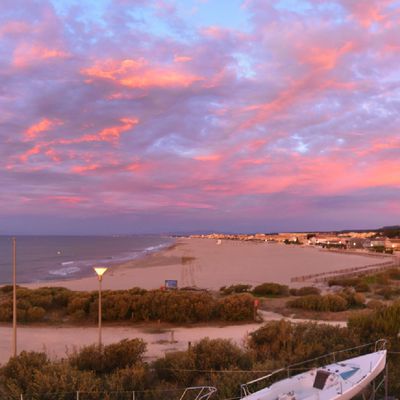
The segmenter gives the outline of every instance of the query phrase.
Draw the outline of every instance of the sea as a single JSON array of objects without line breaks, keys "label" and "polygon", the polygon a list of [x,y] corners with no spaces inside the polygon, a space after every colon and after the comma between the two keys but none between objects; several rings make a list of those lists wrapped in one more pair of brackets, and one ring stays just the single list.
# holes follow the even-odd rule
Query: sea
[{"label": "sea", "polygon": [[[44,282],[54,280],[73,279],[92,275],[94,266],[110,266],[123,263],[130,260],[142,258],[151,253],[159,251],[173,244],[175,240],[171,237],[159,235],[115,235],[111,236],[16,236],[17,283]],[[0,285],[12,283],[12,236],[0,236]]]}]

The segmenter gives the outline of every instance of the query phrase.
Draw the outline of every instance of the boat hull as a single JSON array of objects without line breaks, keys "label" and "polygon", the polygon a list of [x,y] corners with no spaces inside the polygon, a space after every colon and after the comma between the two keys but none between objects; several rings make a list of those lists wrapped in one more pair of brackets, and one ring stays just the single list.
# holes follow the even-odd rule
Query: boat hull
[{"label": "boat hull", "polygon": [[[384,369],[386,364],[386,350],[382,350],[376,352],[346,360],[325,366],[317,370],[312,370],[277,382],[268,387],[256,392],[243,397],[242,400],[350,400],[365,389]],[[322,371],[323,378],[321,382],[317,384],[317,379],[318,371]]]}]

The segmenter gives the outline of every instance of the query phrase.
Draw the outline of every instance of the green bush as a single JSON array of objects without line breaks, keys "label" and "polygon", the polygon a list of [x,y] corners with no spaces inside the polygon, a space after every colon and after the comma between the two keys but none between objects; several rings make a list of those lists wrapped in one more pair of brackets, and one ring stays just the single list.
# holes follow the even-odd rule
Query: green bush
[{"label": "green bush", "polygon": [[357,292],[369,292],[371,290],[369,285],[365,282],[361,282],[354,286],[354,287]]},{"label": "green bush", "polygon": [[[129,290],[104,291],[102,302],[102,317],[104,321],[161,321],[175,323],[183,323],[202,322],[221,319],[228,321],[234,321],[252,319],[253,306],[250,295],[243,297],[236,297],[239,295],[228,295],[222,300],[208,292],[176,291],[153,290],[149,291],[143,289],[133,288]],[[55,321],[64,320],[67,315],[72,322],[80,322],[85,320],[94,321],[98,319],[98,292],[74,292],[61,288],[44,288],[32,290],[25,288],[19,288],[17,294],[18,320],[22,322],[33,322],[42,320]],[[6,286],[6,293],[0,296],[0,321],[9,322],[12,317],[12,297]]]},{"label": "green bush", "polygon": [[356,315],[351,317],[348,322],[348,327],[363,341],[368,342],[377,340],[381,338],[387,338],[393,341],[397,341],[398,337],[398,333],[400,330],[400,302],[398,301],[389,306],[385,307],[381,307],[375,310],[371,314],[365,315]]},{"label": "green bush", "polygon": [[354,287],[361,283],[362,282],[361,278],[356,278],[333,278],[328,281],[328,285],[331,286],[337,286],[350,287]]},{"label": "green bush", "polygon": [[10,358],[8,362],[1,370],[1,376],[4,376],[7,380],[9,386],[17,387],[20,391],[18,397],[20,393],[29,393],[31,386],[32,377],[39,371],[43,370],[50,362],[50,361],[45,353],[29,352],[23,351],[16,357]]},{"label": "green bush", "polygon": [[[13,285],[5,285],[1,287],[0,286],[0,291],[3,293],[12,293],[13,291]],[[20,286],[16,285],[17,289],[21,287]]]},{"label": "green bush", "polygon": [[192,349],[195,362],[196,369],[201,370],[228,370],[234,367],[238,367],[241,369],[250,369],[252,366],[251,358],[240,348],[229,340],[225,339],[213,339],[205,338],[195,344]]},{"label": "green bush", "polygon": [[289,290],[288,286],[279,284],[277,283],[267,282],[256,286],[253,290],[253,294],[260,296],[286,296],[289,294]]},{"label": "green bush", "polygon": [[288,307],[297,308],[308,310],[317,311],[330,311],[334,312],[343,311],[348,309],[349,305],[346,299],[341,296],[333,294],[328,294],[323,296],[319,295],[311,295],[305,296],[290,300],[286,303]]},{"label": "green bush", "polygon": [[[147,365],[142,364],[131,367],[119,368],[113,371],[107,377],[105,384],[105,390],[110,392],[125,391],[143,391],[150,387],[154,382],[147,366]],[[122,397],[122,393],[121,396],[123,400],[129,398],[126,396]],[[113,397],[117,399],[117,396]]]},{"label": "green bush", "polygon": [[92,298],[89,294],[77,292],[73,297],[71,297],[68,303],[67,308],[67,313],[69,314],[73,314],[77,311],[83,310],[86,314],[88,314]]},{"label": "green bush", "polygon": [[199,375],[199,373],[195,371],[196,367],[195,357],[192,351],[182,351],[178,352],[166,353],[164,357],[157,360],[153,363],[153,367],[159,380],[164,380],[170,382],[182,384],[184,386],[191,386]]},{"label": "green bush", "polygon": [[371,300],[366,303],[367,308],[375,310],[380,308],[385,307],[385,305],[382,301],[378,300]]},{"label": "green bush", "polygon": [[226,321],[241,321],[252,320],[254,317],[254,299],[251,295],[247,294],[239,294],[237,295],[231,295],[231,296],[222,298],[219,302],[219,318]]},{"label": "green bush", "polygon": [[12,321],[13,313],[13,303],[11,299],[5,299],[7,300],[3,300],[0,304],[0,322],[8,322]]},{"label": "green bush", "polygon": [[146,350],[146,345],[144,341],[140,339],[125,339],[117,343],[108,345],[100,348],[98,345],[91,345],[83,347],[79,352],[75,352],[69,356],[69,360],[70,364],[80,370],[94,371],[97,373],[108,373],[117,369],[132,366],[141,361]]},{"label": "green bush", "polygon": [[365,296],[361,293],[357,293],[354,289],[350,288],[346,288],[341,292],[337,294],[342,297],[347,301],[348,307],[349,308],[360,308],[364,307],[365,303]]},{"label": "green bush", "polygon": [[312,286],[308,286],[306,287],[302,287],[298,289],[294,288],[291,288],[290,290],[290,294],[294,296],[299,296],[314,295],[318,295],[321,293],[320,289],[317,288]]},{"label": "green bush", "polygon": [[251,333],[249,339],[248,346],[259,361],[269,360],[274,363],[276,368],[290,363],[307,360],[330,352],[352,347],[358,344],[358,338],[346,328],[325,324],[309,323],[293,323],[283,320],[278,321],[270,321],[257,330]]},{"label": "green bush", "polygon": [[121,292],[123,293],[105,293],[105,294],[102,300],[102,316],[105,321],[118,321],[125,320],[130,318],[132,313],[131,304],[131,295],[128,293]]},{"label": "green bush", "polygon": [[225,295],[227,295],[237,293],[245,293],[250,291],[252,286],[251,285],[243,284],[235,284],[237,285],[233,285],[226,287],[224,286],[220,288],[220,292],[221,292]]},{"label": "green bush", "polygon": [[43,309],[45,308],[39,307],[34,306],[29,308],[26,311],[26,322],[37,322],[43,320],[44,317],[46,313],[47,312]]},{"label": "green bush", "polygon": [[395,280],[400,280],[400,269],[398,268],[392,268],[387,271],[387,273],[390,279]]},{"label": "green bush", "polygon": [[381,296],[386,300],[389,300],[399,295],[399,289],[390,287],[382,287],[384,288],[379,288],[375,290],[375,294]]}]

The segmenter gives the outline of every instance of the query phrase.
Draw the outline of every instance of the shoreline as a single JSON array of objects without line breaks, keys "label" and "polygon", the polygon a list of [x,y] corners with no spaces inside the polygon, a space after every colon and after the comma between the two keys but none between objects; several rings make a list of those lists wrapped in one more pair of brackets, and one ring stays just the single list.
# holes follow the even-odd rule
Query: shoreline
[{"label": "shoreline", "polygon": [[[138,287],[145,289],[157,289],[164,286],[166,279],[178,280],[178,287],[196,287],[211,290],[217,290],[221,287],[241,283],[254,286],[266,282],[274,282],[293,286],[292,278],[300,275],[326,274],[351,267],[359,268],[370,264],[371,260],[368,254],[350,254],[343,252],[322,251],[318,248],[293,246],[277,244],[255,243],[245,241],[225,240],[219,245],[212,239],[182,237],[175,238],[175,242],[160,251],[149,254],[139,259],[135,259],[111,266],[104,276],[103,281],[103,290],[120,290]],[[53,280],[22,284],[26,287],[32,288],[60,286],[79,291],[98,290],[98,279],[93,272],[92,276],[59,280]],[[382,256],[382,262],[388,259]]]}]

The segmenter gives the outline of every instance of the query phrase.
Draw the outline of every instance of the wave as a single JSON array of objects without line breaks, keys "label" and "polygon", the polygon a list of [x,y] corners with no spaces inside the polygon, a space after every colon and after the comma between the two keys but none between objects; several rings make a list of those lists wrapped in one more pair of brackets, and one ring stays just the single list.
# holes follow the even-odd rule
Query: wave
[{"label": "wave", "polygon": [[154,246],[150,246],[148,247],[144,250],[142,251],[145,253],[149,252],[153,252],[161,250],[164,248],[168,247],[171,244],[169,243],[164,243]]},{"label": "wave", "polygon": [[80,271],[80,268],[75,266],[71,266],[73,267],[59,268],[61,269],[51,270],[50,269],[49,274],[57,276],[66,276],[74,274]]},{"label": "wave", "polygon": [[66,261],[68,262],[63,262],[60,264],[64,266],[65,265],[69,265],[74,263],[74,261]]}]

